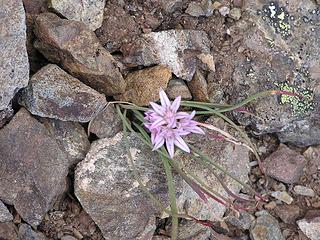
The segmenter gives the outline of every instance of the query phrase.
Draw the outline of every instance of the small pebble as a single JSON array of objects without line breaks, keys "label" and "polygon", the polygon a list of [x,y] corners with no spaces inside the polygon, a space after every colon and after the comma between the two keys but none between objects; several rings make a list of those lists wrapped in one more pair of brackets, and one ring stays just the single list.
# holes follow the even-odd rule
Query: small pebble
[{"label": "small pebble", "polygon": [[268,210],[274,210],[272,209],[276,208],[277,205],[275,201],[272,201],[264,205],[264,208]]},{"label": "small pebble", "polygon": [[223,16],[225,17],[226,16],[230,13],[230,9],[226,6],[222,6],[224,7],[219,8],[219,13]]},{"label": "small pebble", "polygon": [[296,194],[304,196],[313,197],[315,196],[315,192],[310,188],[304,186],[298,185],[294,187],[294,190]]},{"label": "small pebble", "polygon": [[230,10],[229,17],[235,20],[239,20],[241,17],[241,9],[239,8],[234,8]]},{"label": "small pebble", "polygon": [[65,235],[61,237],[61,240],[76,240],[78,239],[74,237],[69,235]]},{"label": "small pebble", "polygon": [[288,204],[291,204],[293,202],[293,198],[286,192],[279,191],[275,191],[271,193],[271,196],[279,200]]}]

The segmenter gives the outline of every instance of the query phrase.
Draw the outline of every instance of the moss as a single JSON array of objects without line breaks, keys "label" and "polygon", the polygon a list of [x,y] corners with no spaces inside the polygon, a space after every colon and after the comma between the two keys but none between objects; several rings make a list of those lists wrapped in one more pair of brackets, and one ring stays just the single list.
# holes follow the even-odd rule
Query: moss
[{"label": "moss", "polygon": [[286,83],[276,84],[280,89],[281,91],[285,91],[294,93],[298,95],[298,96],[281,95],[280,100],[280,104],[288,104],[291,106],[292,112],[294,116],[300,116],[305,115],[315,109],[315,105],[314,96],[313,92],[309,89],[299,88],[301,87],[290,85],[285,82]]}]

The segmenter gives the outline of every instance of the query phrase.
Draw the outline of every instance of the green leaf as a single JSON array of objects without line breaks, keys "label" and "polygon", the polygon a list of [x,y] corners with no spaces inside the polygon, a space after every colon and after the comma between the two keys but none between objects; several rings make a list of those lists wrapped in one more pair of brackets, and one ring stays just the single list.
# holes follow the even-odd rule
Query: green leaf
[{"label": "green leaf", "polygon": [[167,158],[164,157],[160,155],[161,160],[162,160],[167,178],[168,189],[169,193],[170,204],[172,215],[172,226],[171,239],[173,240],[177,240],[178,236],[178,217],[177,212],[178,214],[176,199],[176,193],[174,184],[173,179],[172,171],[171,166]]}]

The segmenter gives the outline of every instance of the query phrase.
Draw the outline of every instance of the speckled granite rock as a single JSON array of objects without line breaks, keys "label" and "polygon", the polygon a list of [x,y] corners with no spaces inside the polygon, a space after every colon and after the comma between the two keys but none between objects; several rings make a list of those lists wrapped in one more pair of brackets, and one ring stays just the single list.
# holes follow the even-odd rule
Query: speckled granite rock
[{"label": "speckled granite rock", "polygon": [[28,87],[23,90],[20,95],[19,103],[26,107],[32,114],[44,117],[53,118],[65,121],[87,122],[91,120],[103,109],[106,104],[106,100],[104,95],[99,93],[81,82],[67,73],[55,64],[49,64],[41,69],[32,77]]},{"label": "speckled granite rock", "polygon": [[19,90],[27,85],[29,80],[29,66],[26,45],[26,18],[22,0],[0,0],[0,30],[1,28],[0,37],[0,51],[1,55],[0,62],[0,110],[6,109],[14,96]]},{"label": "speckled granite rock", "polygon": [[49,6],[59,13],[63,16],[70,20],[82,21],[84,23],[93,31],[100,27],[102,23],[103,19],[103,13],[106,1],[107,0],[97,0],[93,1],[89,0],[49,0]]}]

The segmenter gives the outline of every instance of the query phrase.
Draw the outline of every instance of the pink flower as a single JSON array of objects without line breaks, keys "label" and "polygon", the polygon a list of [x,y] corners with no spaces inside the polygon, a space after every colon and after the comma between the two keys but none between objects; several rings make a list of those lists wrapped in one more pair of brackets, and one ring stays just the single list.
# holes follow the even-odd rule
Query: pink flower
[{"label": "pink flower", "polygon": [[174,145],[186,152],[191,152],[185,141],[180,137],[193,133],[204,134],[203,130],[197,126],[198,123],[192,119],[195,115],[195,110],[190,114],[186,112],[177,112],[180,106],[181,100],[181,96],[178,97],[171,103],[165,92],[161,88],[160,93],[160,98],[161,106],[156,103],[152,102],[150,104],[152,108],[145,113],[145,127],[150,131],[151,135],[151,141],[153,146],[153,150],[157,150],[165,144],[169,154],[172,158],[174,155]]}]

